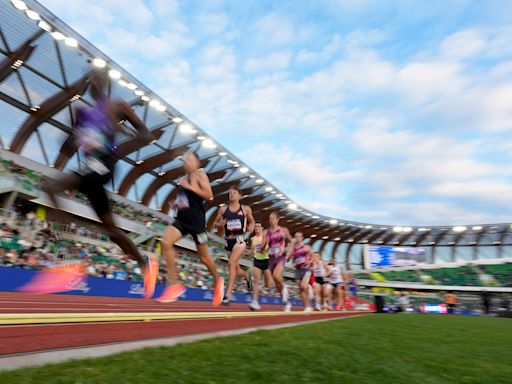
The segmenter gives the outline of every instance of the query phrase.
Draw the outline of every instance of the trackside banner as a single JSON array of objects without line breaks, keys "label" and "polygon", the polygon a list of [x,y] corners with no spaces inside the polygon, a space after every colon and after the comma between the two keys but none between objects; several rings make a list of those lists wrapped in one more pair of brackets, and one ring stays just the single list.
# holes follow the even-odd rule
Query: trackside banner
[{"label": "trackside banner", "polygon": [[[70,280],[68,284],[69,291],[61,294],[93,296],[104,296],[130,298],[141,298],[143,294],[143,289],[142,282],[138,282],[92,277],[86,277]],[[31,280],[35,275],[37,271],[5,267],[0,267],[0,291],[16,291]],[[185,293],[179,300],[204,301],[211,301],[213,298],[213,291],[194,288],[187,288]],[[248,303],[252,301],[252,295],[237,293],[232,295],[232,301],[238,303]],[[277,297],[268,297],[264,296],[260,298],[260,304],[269,304],[282,305],[281,299]],[[157,284],[154,298],[159,296],[165,287],[165,285]],[[297,306],[303,305],[302,301],[291,299],[292,305]]]}]

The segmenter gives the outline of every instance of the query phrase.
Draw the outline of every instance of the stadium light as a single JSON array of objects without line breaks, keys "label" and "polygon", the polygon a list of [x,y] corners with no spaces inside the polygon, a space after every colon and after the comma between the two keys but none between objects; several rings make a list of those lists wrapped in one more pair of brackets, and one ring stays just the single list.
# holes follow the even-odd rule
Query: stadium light
[{"label": "stadium light", "polygon": [[329,238],[328,236],[323,236],[322,239],[325,240]]},{"label": "stadium light", "polygon": [[367,225],[363,227],[366,229],[371,229],[372,227],[372,225]]},{"label": "stadium light", "polygon": [[461,233],[466,231],[467,229],[467,227],[463,226],[456,226],[452,228],[455,233]]},{"label": "stadium light", "polygon": [[120,85],[124,87],[126,87],[128,83],[126,81],[122,79],[121,79],[118,81],[119,85]]},{"label": "stadium light", "polygon": [[121,73],[119,71],[112,69],[108,71],[108,73],[111,78],[114,79],[120,79],[121,77]]},{"label": "stadium light", "polygon": [[269,192],[273,190],[273,187],[267,186],[266,188],[265,186],[265,191]]},{"label": "stadium light", "polygon": [[154,99],[150,101],[149,104],[151,107],[155,107],[155,108],[160,105],[160,102],[158,100]]},{"label": "stadium light", "polygon": [[136,84],[132,83],[128,83],[127,86],[128,89],[132,90],[136,90],[138,87]]},{"label": "stadium light", "polygon": [[405,227],[401,230],[405,233],[408,233],[412,231],[412,228],[410,227]]},{"label": "stadium light", "polygon": [[106,66],[106,62],[102,59],[98,58],[95,58],[93,61],[93,65],[99,68],[104,68]]},{"label": "stadium light", "polygon": [[219,156],[226,156],[227,154],[227,152],[221,151],[223,152],[219,152]]},{"label": "stadium light", "polygon": [[332,219],[328,221],[329,223],[333,225],[337,224],[337,220],[336,219]]},{"label": "stadium light", "polygon": [[36,21],[41,19],[40,15],[36,12],[32,10],[28,9],[25,11],[27,16],[31,19]]},{"label": "stadium light", "polygon": [[166,111],[167,108],[163,105],[159,105],[155,108],[159,111],[162,112]]},{"label": "stadium light", "polygon": [[335,241],[339,241],[342,239],[339,237],[337,237],[333,240]]},{"label": "stadium light", "polygon": [[217,147],[217,145],[213,140],[209,139],[205,139],[202,144],[204,147],[212,149]]},{"label": "stadium light", "polygon": [[240,170],[241,173],[245,173],[249,172],[249,168],[247,167],[241,167]]},{"label": "stadium light", "polygon": [[65,44],[69,46],[74,48],[78,47],[78,43],[76,39],[70,37],[66,37],[64,40]]},{"label": "stadium light", "polygon": [[280,198],[283,197],[283,194],[280,193],[275,196]]},{"label": "stadium light", "polygon": [[320,217],[316,215],[311,217],[314,219],[318,219]]},{"label": "stadium light", "polygon": [[402,232],[403,228],[404,227],[399,226],[395,226],[393,229],[394,232],[398,233]]},{"label": "stadium light", "polygon": [[472,230],[477,231],[478,231],[482,230],[482,226],[474,226],[473,225]]},{"label": "stadium light", "polygon": [[172,120],[174,123],[179,123],[183,122],[183,119],[180,117],[173,117]]},{"label": "stadium light", "polygon": [[142,97],[141,95],[141,100],[145,101],[149,101],[150,99],[148,96],[144,95]]},{"label": "stadium light", "polygon": [[56,31],[54,32],[52,32],[51,35],[54,39],[60,41],[58,40],[62,40],[65,39],[65,35],[60,32]]},{"label": "stadium light", "polygon": [[429,228],[425,228],[421,227],[423,228],[418,228],[417,232],[418,231],[419,232],[423,232],[431,230]]},{"label": "stadium light", "polygon": [[197,131],[197,130],[193,128],[190,124],[184,123],[182,124],[180,124],[179,128],[182,133],[191,134],[196,133]]},{"label": "stadium light", "polygon": [[14,6],[16,8],[19,10],[27,10],[28,8],[24,1],[20,0],[11,0],[11,2]]},{"label": "stadium light", "polygon": [[261,179],[257,179],[256,182],[257,184],[261,184],[265,181],[264,180],[260,178]]},{"label": "stadium light", "polygon": [[135,95],[139,96],[143,96],[144,95],[144,91],[140,90],[136,90],[134,91]]},{"label": "stadium light", "polygon": [[38,26],[42,29],[48,32],[51,32],[52,28],[50,24],[43,20],[41,20],[40,22],[39,20]]},{"label": "stadium light", "polygon": [[291,204],[288,204],[288,208],[292,210],[297,210],[298,208],[297,204],[293,203],[289,203]]},{"label": "stadium light", "polygon": [[318,237],[317,236],[316,234],[313,234],[309,237],[314,238]]}]

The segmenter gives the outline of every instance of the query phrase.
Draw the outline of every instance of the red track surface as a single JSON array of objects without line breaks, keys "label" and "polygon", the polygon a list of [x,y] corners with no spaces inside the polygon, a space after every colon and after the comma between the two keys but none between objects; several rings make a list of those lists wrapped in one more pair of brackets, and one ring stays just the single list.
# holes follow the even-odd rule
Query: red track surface
[{"label": "red track surface", "polygon": [[[311,316],[299,315],[295,316],[231,318],[220,319],[174,320],[143,322],[128,322],[42,325],[0,326],[0,355],[23,353],[55,349],[159,338],[245,328],[264,325],[270,325],[338,317],[354,314],[337,312]],[[179,301],[169,304],[161,304],[150,300],[103,297],[60,295],[32,295],[28,294],[0,292],[0,313],[72,313],[125,312],[171,312],[248,311],[247,306],[242,304],[234,304],[227,307],[214,307],[208,302]],[[266,305],[263,310],[279,310],[280,306]]]}]

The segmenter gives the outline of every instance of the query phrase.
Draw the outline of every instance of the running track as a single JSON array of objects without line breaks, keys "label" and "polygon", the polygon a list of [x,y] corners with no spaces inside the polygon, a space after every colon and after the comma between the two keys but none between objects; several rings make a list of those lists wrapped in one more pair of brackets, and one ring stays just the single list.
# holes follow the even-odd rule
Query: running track
[{"label": "running track", "polygon": [[[208,319],[163,320],[146,322],[140,321],[95,323],[20,325],[0,325],[0,355],[7,355],[46,351],[66,348],[90,346],[104,344],[187,335],[297,322],[303,322],[361,314],[361,312],[333,312],[311,315],[302,315],[253,317],[245,304],[233,304],[228,307],[213,307],[209,302],[180,301],[168,304],[162,304],[151,300],[107,297],[60,295],[35,295],[20,293],[0,292],[0,313],[55,313],[104,313],[129,312],[133,313],[164,312],[247,312],[247,317]],[[263,305],[263,310],[277,311],[282,307],[272,305]]]}]

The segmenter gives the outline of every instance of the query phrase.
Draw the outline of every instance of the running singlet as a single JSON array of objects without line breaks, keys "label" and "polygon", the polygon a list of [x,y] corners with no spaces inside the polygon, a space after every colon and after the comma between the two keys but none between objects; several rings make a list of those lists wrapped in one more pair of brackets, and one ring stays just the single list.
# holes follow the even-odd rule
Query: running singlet
[{"label": "running singlet", "polygon": [[262,236],[258,238],[253,236],[252,243],[254,254],[254,259],[261,260],[265,260],[269,258],[269,256],[267,252],[262,252],[263,240],[263,236]]},{"label": "running singlet", "polygon": [[335,284],[342,283],[343,281],[341,274],[341,270],[340,267],[336,266],[333,266],[331,269],[331,273],[329,276],[329,282],[333,284]]},{"label": "running singlet", "polygon": [[281,227],[278,227],[273,231],[269,228],[266,235],[268,240],[269,250],[269,256],[274,257],[283,256],[285,253],[285,237],[282,232]]},{"label": "running singlet", "polygon": [[226,237],[229,236],[244,235],[246,221],[245,214],[243,210],[241,203],[239,208],[236,212],[232,212],[229,208],[229,204],[222,217],[226,222],[224,228]]},{"label": "running singlet", "polygon": [[307,269],[306,264],[307,263],[309,254],[304,244],[297,248],[294,244],[293,257],[293,262],[295,266],[296,269]]},{"label": "running singlet", "polygon": [[313,273],[315,277],[324,277],[325,273],[325,269],[322,261],[317,261],[313,263]]},{"label": "running singlet", "polygon": [[101,98],[93,107],[80,110],[77,120],[77,137],[76,141],[83,154],[83,161],[82,168],[103,175],[111,171],[110,167],[114,160],[115,142],[115,131],[111,126],[107,111],[110,101],[106,98]]},{"label": "running singlet", "polygon": [[202,228],[206,227],[204,206],[205,200],[193,192],[180,186],[174,203],[174,204],[177,209],[177,213],[176,220],[194,225],[194,227]]}]

